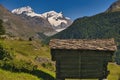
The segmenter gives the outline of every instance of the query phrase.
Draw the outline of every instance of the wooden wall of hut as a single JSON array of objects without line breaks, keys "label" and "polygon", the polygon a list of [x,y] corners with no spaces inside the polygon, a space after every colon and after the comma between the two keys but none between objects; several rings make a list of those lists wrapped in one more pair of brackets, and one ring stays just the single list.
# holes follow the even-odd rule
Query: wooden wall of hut
[{"label": "wooden wall of hut", "polygon": [[52,60],[56,61],[56,75],[58,79],[71,78],[89,79],[91,78],[92,79],[96,78],[107,77],[108,72],[107,70],[107,66],[108,62],[112,61],[112,56],[114,52],[108,51],[99,51],[95,50],[97,51],[87,50],[69,50],[57,49],[53,49],[51,50]]}]

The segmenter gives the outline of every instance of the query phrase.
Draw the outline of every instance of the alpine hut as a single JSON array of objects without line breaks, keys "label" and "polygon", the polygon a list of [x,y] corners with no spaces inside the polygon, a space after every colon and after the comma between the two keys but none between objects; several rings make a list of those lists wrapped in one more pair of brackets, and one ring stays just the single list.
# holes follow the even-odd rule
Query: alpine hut
[{"label": "alpine hut", "polygon": [[51,49],[52,60],[55,61],[56,61],[56,79],[59,80],[65,80],[65,78],[76,79],[96,79],[103,80],[101,79],[106,78],[109,72],[107,69],[108,62],[111,62],[112,60],[113,53],[117,50],[114,40],[115,39],[95,39],[91,40],[81,39],[52,39],[49,44]]}]

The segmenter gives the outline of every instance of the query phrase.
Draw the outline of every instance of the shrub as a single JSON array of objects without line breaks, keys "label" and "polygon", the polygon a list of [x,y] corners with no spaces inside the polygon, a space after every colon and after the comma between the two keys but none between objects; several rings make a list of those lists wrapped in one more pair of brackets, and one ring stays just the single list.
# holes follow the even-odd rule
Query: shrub
[{"label": "shrub", "polygon": [[5,49],[0,43],[0,60],[11,60],[15,57],[14,53],[9,52],[7,49]]},{"label": "shrub", "polygon": [[37,70],[37,66],[29,62],[21,60],[20,61],[16,60],[11,60],[9,61],[0,61],[0,67],[6,70],[12,71],[15,72],[24,72],[29,73],[35,70]]},{"label": "shrub", "polygon": [[46,62],[48,63],[44,63],[40,64],[43,65],[41,66],[48,69],[52,71],[54,70],[53,64],[50,62]]}]

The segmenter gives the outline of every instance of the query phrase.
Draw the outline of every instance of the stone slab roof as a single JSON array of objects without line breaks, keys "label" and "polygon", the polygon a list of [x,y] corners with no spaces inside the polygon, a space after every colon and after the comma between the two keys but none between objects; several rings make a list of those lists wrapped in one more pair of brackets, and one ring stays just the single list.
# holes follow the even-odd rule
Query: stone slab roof
[{"label": "stone slab roof", "polygon": [[114,39],[113,38],[111,39],[93,39],[91,40],[87,39],[89,40],[85,39],[52,39],[49,44],[51,49],[69,49],[78,50],[76,49],[80,50],[78,49],[83,50],[93,50],[108,51],[116,51],[117,49]]}]

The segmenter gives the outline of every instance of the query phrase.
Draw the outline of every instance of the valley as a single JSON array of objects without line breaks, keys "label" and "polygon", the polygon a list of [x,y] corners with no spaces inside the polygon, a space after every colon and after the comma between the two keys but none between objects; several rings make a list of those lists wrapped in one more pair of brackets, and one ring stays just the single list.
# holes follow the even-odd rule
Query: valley
[{"label": "valley", "polygon": [[[50,52],[49,41],[52,39],[103,39],[114,38],[118,49],[113,57],[113,62],[108,63],[108,68],[110,71],[110,75],[106,78],[109,80],[120,80],[120,0],[116,0],[107,10],[98,14],[92,15],[94,16],[89,16],[79,17],[73,21],[69,18],[64,15],[64,11],[62,12],[51,10],[44,12],[38,13],[33,10],[31,6],[25,6],[17,8],[10,10],[6,9],[3,5],[0,5],[0,80],[55,80],[56,76],[56,62],[51,61],[51,56]],[[76,79],[79,80],[92,80],[90,79]],[[70,79],[65,79],[68,80]]]}]

